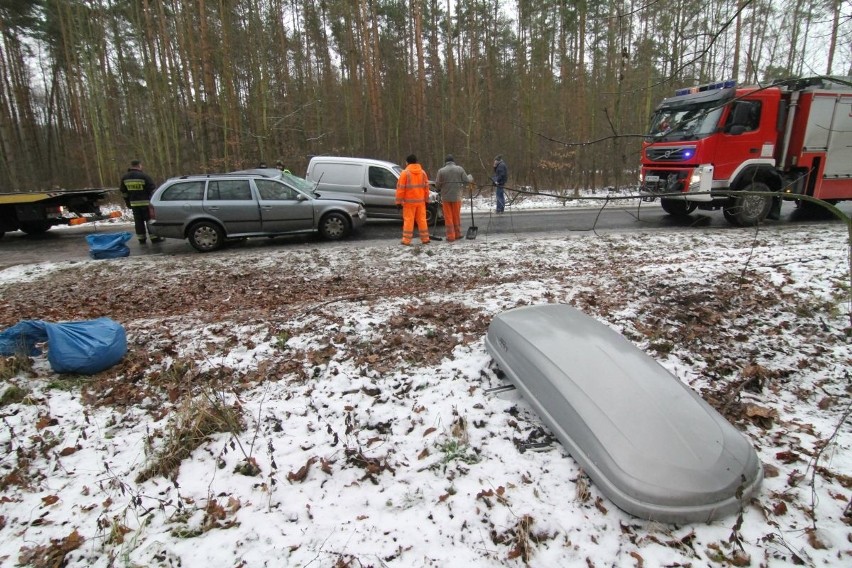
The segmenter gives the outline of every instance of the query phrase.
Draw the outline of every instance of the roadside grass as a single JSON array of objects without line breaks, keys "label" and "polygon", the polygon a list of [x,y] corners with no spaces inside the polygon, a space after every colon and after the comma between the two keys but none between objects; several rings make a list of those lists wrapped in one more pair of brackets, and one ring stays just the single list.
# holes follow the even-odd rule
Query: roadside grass
[{"label": "roadside grass", "polygon": [[173,478],[177,475],[181,462],[188,457],[210,436],[217,433],[231,433],[235,435],[245,430],[245,423],[239,406],[226,404],[221,396],[200,396],[195,398],[188,398],[175,410],[164,434],[165,441],[161,449],[156,452],[151,463],[137,475],[136,482],[141,483],[158,476]]},{"label": "roadside grass", "polygon": [[8,381],[21,374],[26,374],[31,375],[33,371],[31,358],[22,353],[17,353],[11,356],[0,357],[0,381]]}]

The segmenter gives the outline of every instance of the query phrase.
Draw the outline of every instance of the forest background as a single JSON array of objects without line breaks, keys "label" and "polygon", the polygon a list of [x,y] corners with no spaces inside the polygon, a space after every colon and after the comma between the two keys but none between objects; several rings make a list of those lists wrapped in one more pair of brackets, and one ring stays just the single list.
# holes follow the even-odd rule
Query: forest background
[{"label": "forest background", "polygon": [[744,83],[764,83],[774,79],[818,75],[852,75],[852,3],[842,0],[409,0],[0,0],[0,192],[52,188],[113,187],[131,159],[141,159],[158,182],[175,175],[236,169],[282,160],[295,173],[303,173],[311,154],[370,156],[400,162],[413,151],[433,176],[448,151],[482,182],[488,179],[494,154],[502,154],[510,166],[510,184],[561,189],[620,186],[636,180],[641,138],[656,103],[679,87],[732,78]]}]

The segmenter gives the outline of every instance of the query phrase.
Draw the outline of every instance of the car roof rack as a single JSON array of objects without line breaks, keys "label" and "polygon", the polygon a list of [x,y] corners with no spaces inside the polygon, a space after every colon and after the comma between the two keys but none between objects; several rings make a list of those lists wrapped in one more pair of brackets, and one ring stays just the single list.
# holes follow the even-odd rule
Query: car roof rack
[{"label": "car roof rack", "polygon": [[218,173],[194,174],[187,174],[178,176],[178,179],[200,178],[221,177],[233,176],[238,177],[242,177],[251,176],[268,178],[273,176],[270,174],[258,171],[247,170],[245,171],[228,172]]}]

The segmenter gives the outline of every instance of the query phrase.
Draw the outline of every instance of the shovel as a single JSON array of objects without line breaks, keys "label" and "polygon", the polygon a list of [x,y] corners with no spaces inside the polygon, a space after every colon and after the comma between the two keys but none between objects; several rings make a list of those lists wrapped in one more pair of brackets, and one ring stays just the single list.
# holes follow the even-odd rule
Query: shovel
[{"label": "shovel", "polygon": [[478,231],[478,227],[475,226],[473,207],[473,201],[472,186],[469,186],[470,201],[471,219],[471,226],[468,227],[466,234],[466,239],[472,240],[476,238]]}]

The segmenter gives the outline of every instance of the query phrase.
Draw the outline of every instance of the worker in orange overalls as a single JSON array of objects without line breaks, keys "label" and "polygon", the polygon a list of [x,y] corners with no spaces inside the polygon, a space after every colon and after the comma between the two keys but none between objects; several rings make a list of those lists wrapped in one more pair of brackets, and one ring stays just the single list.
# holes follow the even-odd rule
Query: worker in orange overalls
[{"label": "worker in orange overalls", "polygon": [[420,239],[423,244],[428,244],[430,241],[426,210],[429,198],[428,176],[417,161],[416,155],[412,154],[406,158],[407,166],[400,176],[396,190],[396,205],[402,210],[403,222],[403,231],[401,244],[410,246],[414,233],[414,223],[416,219]]}]

